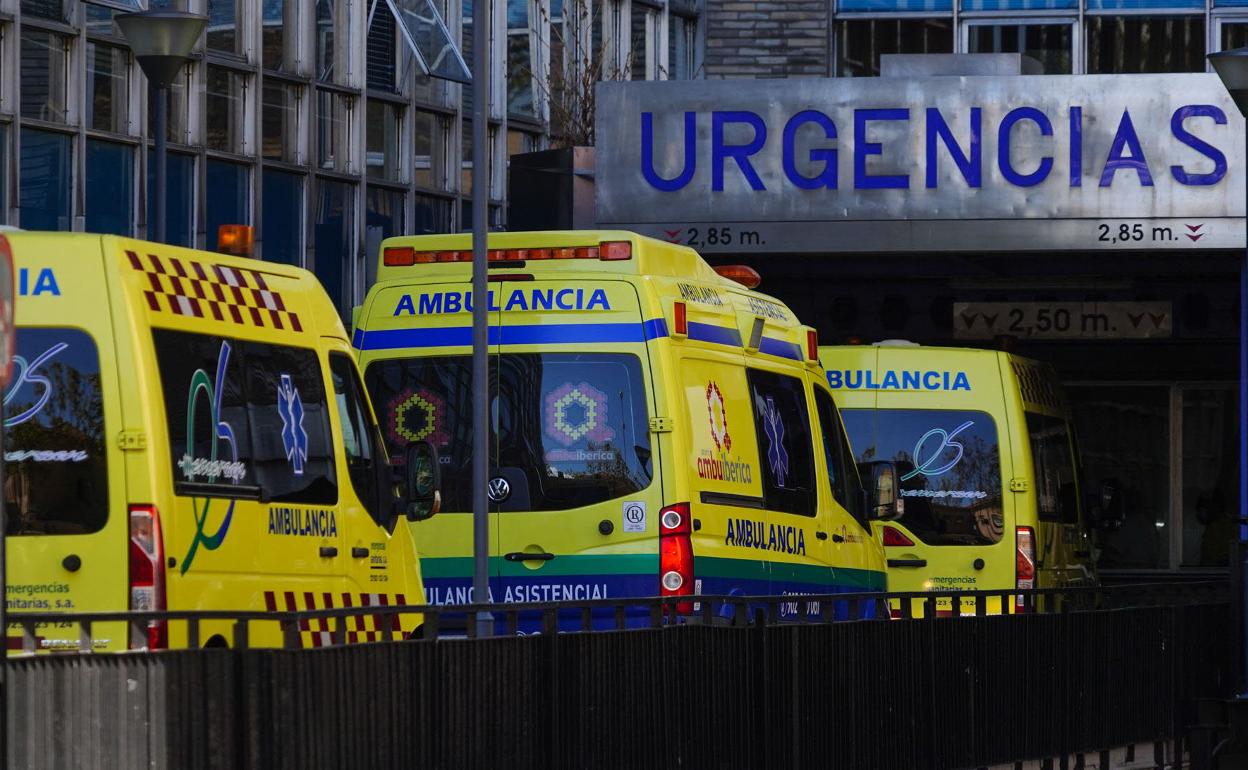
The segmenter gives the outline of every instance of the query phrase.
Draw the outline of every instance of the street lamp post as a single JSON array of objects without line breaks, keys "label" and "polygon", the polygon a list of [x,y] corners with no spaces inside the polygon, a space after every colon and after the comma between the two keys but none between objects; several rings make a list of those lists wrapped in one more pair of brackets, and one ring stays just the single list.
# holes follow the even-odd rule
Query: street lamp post
[{"label": "street lamp post", "polygon": [[151,85],[156,89],[155,142],[155,211],[153,232],[149,232],[149,237],[158,242],[166,242],[166,167],[167,91],[190,56],[191,51],[207,23],[207,16],[171,10],[151,10],[142,12],[118,14],[115,19],[123,35],[129,43],[142,70]]},{"label": "street lamp post", "polygon": [[[1233,548],[1233,585],[1237,586],[1239,595],[1232,598],[1237,610],[1232,615],[1236,621],[1234,638],[1238,640],[1237,663],[1234,669],[1238,674],[1235,683],[1237,699],[1243,702],[1248,700],[1248,571],[1245,566],[1248,555],[1248,249],[1240,263],[1239,338],[1239,475],[1238,538]],[[1242,115],[1248,116],[1248,47],[1213,53],[1208,58]],[[1241,139],[1248,151],[1248,132]]]}]

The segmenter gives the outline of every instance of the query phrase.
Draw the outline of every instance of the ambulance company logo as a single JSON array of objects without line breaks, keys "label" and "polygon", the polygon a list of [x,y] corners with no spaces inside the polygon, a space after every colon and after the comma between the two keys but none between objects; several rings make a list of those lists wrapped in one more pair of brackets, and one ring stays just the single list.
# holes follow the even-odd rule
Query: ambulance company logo
[{"label": "ambulance company logo", "polygon": [[308,436],[303,423],[305,412],[298,389],[294,387],[290,374],[281,374],[278,390],[278,409],[283,425],[281,434],[286,457],[292,463],[294,475],[300,476],[303,474],[308,455]]},{"label": "ambulance company logo", "polygon": [[725,402],[716,382],[712,380],[708,382],[706,390],[706,398],[711,435],[717,451],[727,452],[731,450],[731,438],[729,434]]},{"label": "ambulance company logo", "polygon": [[[929,476],[939,476],[949,471],[961,461],[965,450],[961,442],[952,440],[958,435],[974,425],[974,421],[967,421],[948,433],[943,428],[933,428],[922,435],[915,446],[913,454],[915,468],[902,476],[901,481],[907,481],[919,475]],[[929,445],[929,439],[939,438],[939,444]],[[925,448],[931,451],[924,460]],[[953,450],[952,456],[948,453]]]},{"label": "ambulance company logo", "polygon": [[[394,446],[400,448],[411,442],[428,440],[436,446],[445,446],[449,440],[443,428],[446,411],[445,401],[435,393],[426,389],[415,390],[407,389],[398,393],[387,405],[387,431]],[[396,452],[395,460],[403,461],[401,452]]]},{"label": "ambulance company logo", "polygon": [[54,387],[51,381],[45,376],[38,373],[41,367],[70,346],[62,342],[54,345],[30,362],[20,355],[14,355],[14,375],[2,402],[7,407],[12,399],[21,391],[24,385],[38,386],[40,390],[39,396],[32,405],[15,415],[4,420],[4,427],[10,428],[29,421],[41,412],[53,395]]},{"label": "ambulance company logo", "polygon": [[545,408],[545,429],[547,435],[566,448],[582,440],[605,442],[614,438],[614,432],[607,424],[607,399],[603,392],[584,382],[575,385],[569,382],[561,385],[547,394],[544,400]]},{"label": "ambulance company logo", "polygon": [[[246,476],[246,465],[238,460],[238,450],[233,427],[219,416],[225,376],[232,348],[228,341],[222,341],[214,379],[203,369],[198,369],[192,374],[187,404],[186,449],[179,466],[185,480],[192,482],[202,480],[208,483],[214,483],[223,478],[236,485]],[[191,565],[200,545],[209,550],[216,550],[223,542],[231,524],[236,501],[229,500],[222,522],[211,536],[205,532],[212,499],[192,498],[196,525],[191,544],[181,564],[181,573],[185,574]],[[195,456],[195,418],[201,395],[204,397],[214,428],[208,458]],[[221,459],[222,444],[229,448],[230,460]]]}]

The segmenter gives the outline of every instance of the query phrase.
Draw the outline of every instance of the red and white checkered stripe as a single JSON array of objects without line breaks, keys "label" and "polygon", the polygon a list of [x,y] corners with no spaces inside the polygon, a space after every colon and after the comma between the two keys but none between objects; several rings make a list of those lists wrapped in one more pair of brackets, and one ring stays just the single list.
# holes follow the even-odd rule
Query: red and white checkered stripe
[{"label": "red and white checkered stripe", "polygon": [[126,251],[131,267],[147,275],[149,286],[143,293],[152,312],[168,312],[202,319],[210,316],[216,321],[299,332],[303,330],[297,314],[287,310],[281,294],[269,288],[262,273],[253,270],[203,263],[195,260],[167,257],[163,260],[155,254],[147,254],[145,259],[135,252]]},{"label": "red and white checkered stripe", "polygon": [[[328,591],[322,593],[285,591],[280,594],[282,611],[294,612],[335,608],[334,595]],[[304,619],[299,620],[301,646],[306,648],[330,646],[333,642],[333,629],[337,619],[330,618]],[[348,619],[347,643],[377,642],[384,640],[382,615],[359,615]],[[401,606],[407,603],[405,594],[390,595],[374,593],[366,594],[342,593],[340,608]],[[265,591],[265,602],[267,611],[278,612],[279,594],[272,591]],[[391,618],[391,631],[402,632],[398,616],[394,614]]]}]

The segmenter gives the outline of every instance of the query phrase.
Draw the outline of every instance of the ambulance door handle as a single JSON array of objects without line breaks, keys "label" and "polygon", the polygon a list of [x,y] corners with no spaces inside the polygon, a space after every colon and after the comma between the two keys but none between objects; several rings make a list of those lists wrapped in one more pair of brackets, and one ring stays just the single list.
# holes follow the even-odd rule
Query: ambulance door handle
[{"label": "ambulance door handle", "polygon": [[369,556],[369,549],[362,547],[353,547],[351,552],[353,558],[364,558]]},{"label": "ambulance door handle", "polygon": [[817,539],[822,540],[826,540],[828,536],[826,532],[820,531],[816,531],[815,535]]},{"label": "ambulance door handle", "polygon": [[533,560],[540,561],[548,561],[555,558],[555,554],[548,552],[538,552],[534,553],[526,552],[509,552],[503,557],[508,561],[516,562],[517,561],[529,561]]},{"label": "ambulance door handle", "polygon": [[319,549],[319,555],[323,558],[332,558],[338,556],[338,551],[337,547],[331,546],[321,546]]},{"label": "ambulance door handle", "polygon": [[924,567],[928,564],[926,559],[887,559],[887,567],[911,567],[915,568]]}]

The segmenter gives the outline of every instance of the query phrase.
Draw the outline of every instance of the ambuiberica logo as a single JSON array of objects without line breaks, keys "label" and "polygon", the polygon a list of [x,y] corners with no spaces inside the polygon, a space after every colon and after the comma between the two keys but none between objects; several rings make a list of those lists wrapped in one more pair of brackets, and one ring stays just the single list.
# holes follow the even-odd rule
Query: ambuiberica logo
[{"label": "ambuiberica logo", "polygon": [[732,443],[727,405],[719,386],[711,379],[707,384],[705,391],[710,434],[715,450],[704,449],[696,461],[697,472],[700,478],[743,484],[750,484],[752,480],[752,468],[737,455],[731,455]]}]

